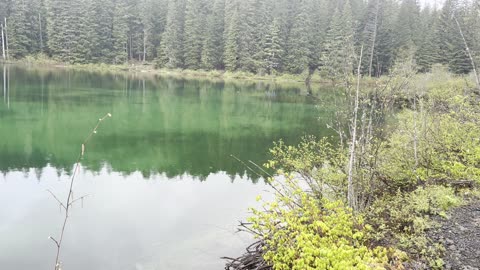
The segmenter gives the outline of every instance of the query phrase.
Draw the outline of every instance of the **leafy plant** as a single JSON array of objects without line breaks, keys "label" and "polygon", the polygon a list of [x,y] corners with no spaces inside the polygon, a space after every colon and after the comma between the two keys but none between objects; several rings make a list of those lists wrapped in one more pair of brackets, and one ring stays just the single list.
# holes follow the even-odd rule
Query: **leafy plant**
[{"label": "leafy plant", "polygon": [[266,240],[266,251],[263,258],[276,270],[299,269],[383,269],[387,263],[389,250],[382,247],[369,248],[366,235],[370,233],[369,227],[364,225],[363,219],[359,216],[354,216],[352,212],[343,202],[324,199],[317,199],[301,189],[297,182],[288,176],[284,184],[289,187],[291,192],[287,195],[277,194],[276,200],[264,204],[264,210],[252,210],[254,214],[249,220],[252,224],[252,229],[257,232],[257,236]]}]

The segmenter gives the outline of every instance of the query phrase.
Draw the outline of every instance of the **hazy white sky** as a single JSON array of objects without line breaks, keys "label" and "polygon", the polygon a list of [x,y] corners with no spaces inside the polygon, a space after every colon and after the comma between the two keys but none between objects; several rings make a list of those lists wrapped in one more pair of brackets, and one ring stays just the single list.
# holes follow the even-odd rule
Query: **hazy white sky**
[{"label": "hazy white sky", "polygon": [[420,4],[423,6],[427,6],[428,5],[432,7],[433,7],[436,3],[438,7],[442,6],[442,5],[445,0],[420,0]]}]

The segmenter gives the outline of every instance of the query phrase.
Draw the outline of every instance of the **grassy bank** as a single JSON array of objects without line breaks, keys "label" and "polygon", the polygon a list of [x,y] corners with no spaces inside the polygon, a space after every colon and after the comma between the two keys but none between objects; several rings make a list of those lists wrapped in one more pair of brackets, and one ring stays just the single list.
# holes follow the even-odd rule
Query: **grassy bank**
[{"label": "grassy bank", "polygon": [[[97,64],[70,64],[59,62],[43,56],[31,56],[23,59],[10,61],[7,63],[15,64],[19,64],[52,68],[60,68],[98,72],[113,73],[130,73],[150,75],[156,75],[176,77],[187,78],[204,78],[214,80],[236,80],[259,81],[272,81],[282,83],[300,83],[304,84],[307,78],[307,74],[292,75],[294,74],[263,75],[240,71],[233,72],[216,70],[194,70],[172,69],[156,69],[153,63],[146,63],[136,62],[128,64],[122,64],[118,65],[101,63]],[[323,79],[316,73],[312,78],[311,83],[317,84],[330,83],[332,81]]]}]

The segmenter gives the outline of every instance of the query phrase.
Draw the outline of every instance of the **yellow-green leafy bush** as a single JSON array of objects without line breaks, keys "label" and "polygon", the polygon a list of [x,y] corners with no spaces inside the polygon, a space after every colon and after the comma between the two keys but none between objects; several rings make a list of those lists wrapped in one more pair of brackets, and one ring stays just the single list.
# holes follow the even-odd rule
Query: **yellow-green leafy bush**
[{"label": "yellow-green leafy bush", "polygon": [[480,125],[476,121],[475,113],[461,110],[443,114],[415,115],[411,110],[399,114],[397,127],[388,138],[386,145],[380,153],[379,173],[389,180],[388,184],[394,188],[414,187],[421,182],[442,183],[458,180],[471,180],[480,181],[480,133]]},{"label": "yellow-green leafy bush", "polygon": [[346,167],[346,156],[343,150],[331,144],[327,138],[323,138],[319,140],[312,136],[302,138],[301,142],[296,146],[286,146],[283,141],[276,142],[270,152],[273,158],[265,164],[265,167],[275,170],[277,174],[282,175],[283,173],[292,174],[304,181],[309,190],[318,198],[327,197],[333,199],[343,199],[342,197],[346,191],[346,174],[344,170]]},{"label": "yellow-green leafy bush", "polygon": [[295,269],[299,270],[320,269],[383,269],[388,262],[387,249],[381,247],[370,248],[365,241],[369,232],[362,219],[353,215],[350,209],[346,207],[342,202],[316,198],[300,189],[291,177],[287,177],[284,184],[289,187],[297,189],[290,189],[291,194],[285,196],[278,194],[274,202],[265,203],[264,210],[253,210],[254,215],[250,219],[253,228],[266,243],[266,248],[264,258],[275,270],[285,270]]}]

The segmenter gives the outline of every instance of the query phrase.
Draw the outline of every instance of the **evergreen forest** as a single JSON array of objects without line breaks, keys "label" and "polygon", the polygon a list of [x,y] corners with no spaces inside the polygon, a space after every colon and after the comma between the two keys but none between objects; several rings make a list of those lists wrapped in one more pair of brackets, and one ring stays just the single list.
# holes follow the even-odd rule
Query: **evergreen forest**
[{"label": "evergreen forest", "polygon": [[433,64],[443,64],[456,74],[467,74],[472,68],[465,43],[478,62],[480,55],[480,1],[447,0],[442,6],[422,6],[415,0],[183,0],[0,0],[0,16],[5,37],[2,43],[7,49],[5,58],[20,59],[28,56],[45,55],[60,62],[76,64],[95,63],[121,64],[134,62],[139,63],[154,63],[158,67],[174,69],[243,71],[259,74],[272,74],[287,73],[291,74],[312,73],[318,70],[330,76],[341,76],[354,73],[356,59],[363,47],[362,74],[373,76],[380,76],[388,73],[398,58],[413,57],[420,72],[429,72]]}]

